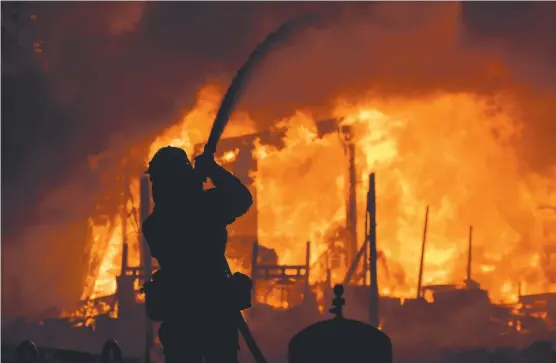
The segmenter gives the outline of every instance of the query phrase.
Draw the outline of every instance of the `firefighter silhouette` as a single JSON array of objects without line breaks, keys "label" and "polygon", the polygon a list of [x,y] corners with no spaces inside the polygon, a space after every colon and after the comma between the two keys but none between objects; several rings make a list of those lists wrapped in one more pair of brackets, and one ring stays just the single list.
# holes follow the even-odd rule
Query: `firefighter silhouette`
[{"label": "firefighter silhouette", "polygon": [[[159,331],[159,336],[167,363],[211,362],[218,363],[236,363],[239,345],[238,326],[238,310],[247,308],[238,296],[245,296],[251,292],[238,291],[237,280],[244,281],[249,278],[242,274],[240,279],[229,279],[225,272],[225,253],[227,238],[226,226],[234,222],[236,218],[246,213],[252,204],[252,197],[249,191],[238,179],[215,162],[211,155],[201,155],[195,159],[195,169],[191,164],[184,150],[169,146],[160,149],[150,162],[147,172],[152,183],[153,211],[143,223],[143,233],[148,242],[151,254],[159,262],[160,270],[154,274],[151,282],[145,285],[147,311],[151,319],[163,322]],[[203,181],[210,178],[214,188],[203,190]]]}]

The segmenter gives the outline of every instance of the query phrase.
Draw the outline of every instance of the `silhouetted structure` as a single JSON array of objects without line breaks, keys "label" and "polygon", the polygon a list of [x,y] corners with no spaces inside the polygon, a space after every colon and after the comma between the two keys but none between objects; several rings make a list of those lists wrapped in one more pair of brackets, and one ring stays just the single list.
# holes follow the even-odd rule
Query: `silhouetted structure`
[{"label": "silhouetted structure", "polygon": [[[365,241],[355,256],[347,273],[344,279],[344,284],[348,285],[354,276],[361,259],[364,258],[362,271],[364,286],[367,286],[367,272],[369,272],[370,280],[368,284],[369,290],[369,324],[377,328],[380,324],[379,311],[380,298],[378,286],[378,280],[377,263],[378,255],[376,235],[376,204],[375,181],[375,173],[369,174],[369,188],[367,196],[367,203],[365,223]],[[359,287],[354,286],[353,291]]]},{"label": "silhouetted structure", "polygon": [[[253,205],[249,212],[230,227],[229,232],[229,257],[239,259],[249,255],[249,250],[252,241],[257,239],[258,222],[258,195],[250,175],[258,170],[258,162],[255,156],[254,149],[256,141],[262,144],[279,148],[284,147],[285,130],[269,129],[261,132],[219,140],[219,149],[224,151],[216,155],[217,160],[236,175],[244,184],[248,185],[253,197]],[[331,259],[335,261],[352,261],[357,250],[356,235],[356,178],[357,172],[355,166],[355,147],[351,127],[346,126],[340,127],[341,120],[335,118],[316,121],[316,131],[319,138],[328,135],[337,135],[346,148],[346,156],[349,168],[346,172],[347,186],[349,193],[346,203],[346,224],[342,232],[346,232],[345,247],[331,251]],[[204,144],[197,144],[193,154],[197,155],[202,152]],[[229,152],[235,150],[234,157],[228,158]],[[243,261],[247,267],[251,261]]]},{"label": "silhouetted structure", "polygon": [[369,188],[367,200],[367,222],[366,226],[369,243],[369,254],[370,284],[369,282],[370,289],[369,324],[377,328],[380,326],[379,309],[379,304],[380,298],[378,286],[377,257],[376,224],[376,204],[375,181],[375,174],[371,172],[369,179]]},{"label": "silhouetted structure", "polygon": [[419,268],[418,282],[416,294],[416,299],[418,299],[422,297],[422,293],[423,288],[422,287],[422,283],[424,267],[424,261],[425,255],[426,241],[428,225],[429,210],[429,206],[427,206],[426,209],[425,219],[424,226],[422,242],[421,253]]},{"label": "silhouetted structure", "polygon": [[335,298],[333,302],[334,307],[329,311],[337,316],[332,319],[314,324],[303,330],[291,339],[289,346],[289,363],[335,363],[339,362],[348,363],[368,362],[379,363],[392,363],[392,346],[390,338],[383,332],[372,326],[356,320],[347,319],[343,317],[343,306],[345,302],[342,296],[344,288],[341,284],[334,287]]},{"label": "silhouetted structure", "polygon": [[348,193],[346,213],[346,227],[348,239],[347,242],[347,248],[345,252],[347,264],[351,263],[356,258],[357,252],[357,174],[355,160],[356,147],[354,137],[354,133],[351,126],[342,126],[339,131],[348,162],[348,168],[347,172],[348,176],[347,181],[347,187]]},{"label": "silhouetted structure", "polygon": [[306,260],[305,265],[286,265],[259,263],[259,246],[258,242],[254,242],[252,255],[251,278],[253,283],[252,294],[253,301],[256,301],[257,292],[256,287],[256,282],[261,280],[266,281],[272,281],[271,288],[279,288],[281,293],[281,303],[287,302],[289,306],[290,299],[288,294],[289,292],[289,286],[302,282],[304,285],[303,302],[309,296],[310,292],[309,275],[310,277],[310,241],[306,245]]}]

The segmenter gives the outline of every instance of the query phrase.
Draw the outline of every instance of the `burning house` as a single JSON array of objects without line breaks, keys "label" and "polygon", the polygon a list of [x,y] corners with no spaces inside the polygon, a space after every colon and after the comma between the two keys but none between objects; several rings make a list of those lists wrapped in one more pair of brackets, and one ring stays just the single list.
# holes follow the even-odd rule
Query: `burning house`
[{"label": "burning house", "polygon": [[[257,154],[257,145],[283,150],[286,134],[282,131],[266,131],[222,140],[218,160],[248,185],[254,197],[254,205],[244,218],[231,227],[227,253],[233,269],[247,273],[253,278],[254,305],[246,315],[266,352],[277,355],[291,336],[302,327],[319,320],[323,303],[330,299],[332,282],[341,278],[352,303],[345,313],[384,329],[394,338],[403,343],[409,321],[419,328],[426,339],[437,342],[439,349],[448,346],[476,346],[488,341],[488,345],[523,344],[550,334],[553,311],[549,294],[534,296],[520,296],[520,305],[496,305],[491,302],[488,292],[472,279],[472,227],[469,232],[467,251],[467,274],[464,285],[444,284],[422,284],[428,273],[425,260],[429,212],[427,207],[420,259],[416,298],[391,296],[383,286],[388,286],[388,248],[377,233],[377,206],[381,204],[376,192],[375,173],[370,174],[367,193],[362,193],[357,177],[356,155],[350,126],[343,126],[341,121],[333,119],[315,123],[315,139],[336,138],[342,149],[345,196],[344,213],[339,220],[339,233],[333,229],[316,241],[303,242],[302,236],[296,237],[298,246],[306,245],[305,254],[293,261],[284,260],[283,251],[261,243],[264,239],[264,207],[273,194],[266,194],[256,180],[260,164]],[[136,180],[124,178],[124,202],[114,220],[119,221],[104,234],[110,249],[105,251],[104,259],[115,256],[120,260],[118,270],[107,269],[108,276],[97,276],[90,294],[75,311],[63,313],[63,317],[45,319],[39,324],[29,324],[19,320],[12,323],[8,329],[11,340],[31,339],[39,345],[95,352],[106,339],[116,338],[129,357],[157,356],[155,326],[145,319],[139,288],[155,267],[139,234],[132,235],[127,231],[150,213],[151,203],[148,178],[141,177]],[[93,288],[102,288],[102,278],[113,279],[113,290],[95,294]],[[280,330],[281,339],[267,337],[264,329],[269,323]],[[459,335],[450,335],[443,331],[447,321],[452,321],[449,326],[460,323]],[[358,221],[363,230],[363,243],[357,243]],[[526,327],[535,334],[528,338],[518,332]],[[366,203],[362,205],[356,196],[366,194]],[[193,156],[201,150],[197,145],[192,151]],[[102,274],[102,261],[96,274]],[[366,214],[363,224],[359,214]],[[471,318],[456,318],[470,314]]]}]

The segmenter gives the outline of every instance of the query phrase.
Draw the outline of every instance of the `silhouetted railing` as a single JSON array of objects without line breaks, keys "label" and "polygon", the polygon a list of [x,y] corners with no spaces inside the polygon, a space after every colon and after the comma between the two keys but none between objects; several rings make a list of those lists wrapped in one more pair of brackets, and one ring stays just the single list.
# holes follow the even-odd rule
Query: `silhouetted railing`
[{"label": "silhouetted railing", "polygon": [[39,352],[34,342],[28,340],[19,344],[16,349],[16,363],[41,363],[41,360]]},{"label": "silhouetted railing", "polygon": [[124,363],[122,352],[120,347],[117,341],[113,340],[108,340],[103,346],[101,357],[101,363]]}]

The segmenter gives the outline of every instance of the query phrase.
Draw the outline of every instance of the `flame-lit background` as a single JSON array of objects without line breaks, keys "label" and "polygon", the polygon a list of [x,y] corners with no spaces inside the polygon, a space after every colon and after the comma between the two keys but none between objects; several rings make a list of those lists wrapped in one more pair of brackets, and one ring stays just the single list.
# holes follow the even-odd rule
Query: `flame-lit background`
[{"label": "flame-lit background", "polygon": [[[345,218],[345,180],[347,162],[339,135],[317,136],[315,121],[336,117],[353,125],[356,135],[359,211],[364,211],[368,172],[377,172],[378,244],[388,265],[388,274],[380,273],[381,292],[398,296],[414,296],[425,207],[431,206],[424,282],[452,283],[464,279],[467,230],[471,223],[475,229],[474,278],[486,287],[494,301],[515,300],[519,283],[523,292],[556,291],[555,274],[543,260],[545,246],[556,246],[556,194],[556,80],[555,3],[156,3],[26,3],[14,10],[14,4],[2,4],[2,248],[2,315],[39,315],[51,307],[64,311],[81,299],[114,291],[121,244],[117,221],[123,190],[129,188],[137,209],[136,179],[157,147],[173,144],[192,152],[195,144],[204,142],[225,87],[252,48],[282,21],[306,10],[321,12],[323,21],[280,47],[260,66],[224,136],[236,136],[275,127],[285,132],[283,149],[256,143],[253,156],[260,164],[253,177],[258,196],[260,244],[276,249],[282,262],[303,263],[306,239],[315,243],[315,258],[327,247],[326,240]],[[130,219],[130,239],[136,238],[138,220]],[[138,263],[137,249],[131,249],[130,263]],[[20,13],[19,19],[7,18],[11,13]]]}]

